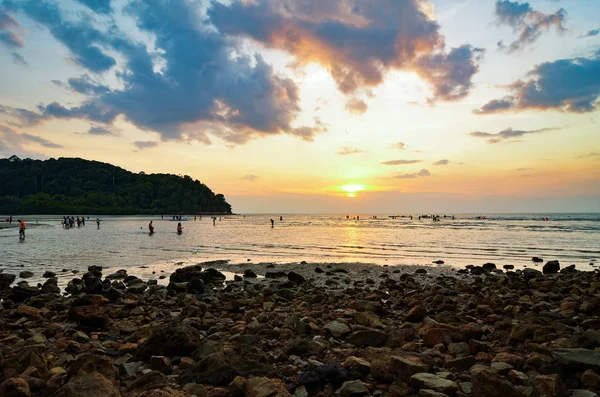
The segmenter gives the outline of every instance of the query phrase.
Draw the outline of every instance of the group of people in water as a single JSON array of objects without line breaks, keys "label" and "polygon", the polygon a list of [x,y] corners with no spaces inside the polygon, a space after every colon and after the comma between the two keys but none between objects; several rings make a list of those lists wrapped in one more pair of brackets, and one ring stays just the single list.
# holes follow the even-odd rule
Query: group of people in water
[{"label": "group of people in water", "polygon": [[[148,225],[149,234],[152,235],[154,234],[154,228],[153,221],[150,221]],[[183,230],[181,223],[182,222],[178,222],[176,230],[177,232],[177,234],[182,234]]]}]

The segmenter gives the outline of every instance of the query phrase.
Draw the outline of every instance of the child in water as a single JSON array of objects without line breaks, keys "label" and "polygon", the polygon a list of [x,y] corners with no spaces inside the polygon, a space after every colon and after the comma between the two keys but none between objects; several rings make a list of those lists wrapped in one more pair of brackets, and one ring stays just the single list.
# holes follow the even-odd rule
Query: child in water
[{"label": "child in water", "polygon": [[177,233],[180,234],[182,233],[182,226],[180,222],[179,222],[177,226]]}]

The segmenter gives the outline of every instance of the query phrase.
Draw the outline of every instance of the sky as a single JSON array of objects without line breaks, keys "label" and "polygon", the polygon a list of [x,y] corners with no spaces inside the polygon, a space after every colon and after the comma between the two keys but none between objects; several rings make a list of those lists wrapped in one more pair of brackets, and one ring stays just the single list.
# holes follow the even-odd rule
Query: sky
[{"label": "sky", "polygon": [[226,0],[0,0],[0,157],[45,158],[78,157],[111,163],[134,172],[187,174],[226,196],[235,213],[363,213],[600,212],[600,1],[562,0]]}]

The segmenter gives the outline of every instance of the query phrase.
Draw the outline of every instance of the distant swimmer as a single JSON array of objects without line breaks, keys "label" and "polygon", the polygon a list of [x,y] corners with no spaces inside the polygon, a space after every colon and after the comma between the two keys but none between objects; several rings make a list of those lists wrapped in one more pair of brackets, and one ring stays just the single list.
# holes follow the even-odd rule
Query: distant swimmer
[{"label": "distant swimmer", "polygon": [[274,225],[274,221],[275,220],[271,219],[270,220],[272,227],[273,229]]},{"label": "distant swimmer", "polygon": [[25,235],[26,225],[24,221],[25,220],[20,219],[18,220],[19,224],[19,236],[20,240],[24,240],[25,239]]},{"label": "distant swimmer", "polygon": [[151,220],[148,226],[150,236],[151,235],[154,233],[154,228],[152,223],[153,223]]},{"label": "distant swimmer", "polygon": [[179,222],[177,226],[177,234],[182,234],[182,226],[180,222]]}]

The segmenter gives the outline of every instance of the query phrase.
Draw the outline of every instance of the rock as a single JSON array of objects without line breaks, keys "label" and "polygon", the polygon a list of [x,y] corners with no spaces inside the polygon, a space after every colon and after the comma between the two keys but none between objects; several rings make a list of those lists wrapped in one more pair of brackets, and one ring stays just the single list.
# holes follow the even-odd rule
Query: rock
[{"label": "rock", "polygon": [[458,391],[458,387],[456,383],[446,379],[440,378],[435,375],[427,373],[420,373],[413,375],[410,379],[410,383],[415,387],[421,389],[429,389],[433,390],[437,392],[448,394],[454,394]]},{"label": "rock", "polygon": [[157,371],[162,372],[164,373],[166,369],[170,367],[171,363],[171,362],[170,358],[163,356],[152,356],[150,360],[150,368]]},{"label": "rock", "polygon": [[292,271],[287,274],[288,280],[297,284],[302,284],[306,281],[304,277],[301,275],[297,273]]},{"label": "rock", "polygon": [[443,329],[439,328],[423,327],[419,332],[426,346],[431,347],[441,344],[447,345],[451,343],[452,341],[450,337],[449,332]]},{"label": "rock", "polygon": [[78,325],[80,327],[84,329],[95,330],[101,329],[107,326],[109,320],[107,315],[103,312],[102,307],[98,304],[91,304],[93,305],[77,306],[72,307],[69,312],[69,318],[75,321]]},{"label": "rock", "polygon": [[285,346],[284,350],[286,354],[291,355],[295,355],[302,356],[311,352],[311,345],[309,341],[304,339],[297,339],[290,342]]},{"label": "rock", "polygon": [[29,385],[25,379],[19,378],[9,378],[3,382],[0,386],[0,396],[7,397],[30,397],[31,393]]},{"label": "rock", "polygon": [[501,375],[504,376],[508,375],[511,370],[513,370],[513,366],[507,363],[501,362],[493,362],[491,365],[491,369],[493,372]]},{"label": "rock", "polygon": [[7,290],[10,286],[15,280],[17,275],[5,273],[0,273],[0,291]]},{"label": "rock", "polygon": [[199,265],[194,265],[178,269],[173,273],[171,274],[170,278],[170,282],[175,283],[180,283],[187,282],[193,277],[199,276],[202,271],[202,267]]},{"label": "rock", "polygon": [[43,275],[44,278],[51,278],[56,276],[56,273],[51,271],[45,271]]},{"label": "rock", "polygon": [[137,350],[135,357],[139,360],[147,361],[153,356],[166,356],[170,357],[179,356],[185,356],[197,349],[200,345],[203,338],[197,329],[186,324],[181,325],[163,326],[156,330],[153,335],[141,344]]},{"label": "rock", "polygon": [[506,264],[508,265],[503,265],[503,268],[507,270],[512,270],[516,267],[514,265]]},{"label": "rock", "polygon": [[351,374],[356,377],[360,377],[369,375],[371,371],[371,364],[367,361],[365,359],[353,356],[350,356],[344,360],[343,364],[342,364],[345,369]]},{"label": "rock", "polygon": [[406,322],[410,322],[415,323],[420,321],[427,316],[427,311],[423,306],[419,305],[410,309],[409,313],[405,317],[403,321]]},{"label": "rock", "polygon": [[72,379],[55,393],[52,397],[121,397],[122,395],[114,384],[97,372],[92,372]]},{"label": "rock", "polygon": [[592,388],[598,390],[600,390],[600,375],[598,375],[595,371],[588,369],[583,373],[581,377],[581,381],[584,386],[588,388]]},{"label": "rock", "polygon": [[420,268],[415,271],[415,274],[426,274],[428,273],[426,269]]},{"label": "rock", "polygon": [[184,393],[186,393],[191,396],[202,397],[208,397],[209,395],[207,390],[206,387],[200,384],[191,383],[187,383],[189,384],[184,385],[182,389]]},{"label": "rock", "polygon": [[520,391],[517,387],[510,382],[499,375],[489,370],[482,368],[478,368],[471,371],[472,383],[472,396],[501,397],[525,397],[525,394]]},{"label": "rock", "polygon": [[144,283],[136,283],[138,284],[131,285],[127,288],[127,292],[129,293],[136,294],[141,294],[148,288],[146,284]]},{"label": "rock", "polygon": [[338,338],[351,332],[350,328],[345,324],[338,321],[333,321],[328,323],[327,323],[323,328],[329,332],[333,337]]},{"label": "rock", "polygon": [[371,346],[376,347],[384,345],[387,339],[387,335],[383,332],[373,329],[366,329],[362,330],[356,331],[347,337],[348,342],[360,347]]},{"label": "rock", "polygon": [[369,392],[368,388],[359,380],[355,380],[349,381],[344,382],[340,388],[334,393],[341,397],[357,397],[368,396]]},{"label": "rock", "polygon": [[385,328],[381,322],[379,317],[375,314],[371,312],[365,311],[360,311],[355,313],[354,317],[356,322],[361,325],[368,327],[375,328]]},{"label": "rock", "polygon": [[408,357],[408,358],[396,356],[391,356],[391,367],[396,377],[405,382],[409,381],[412,376],[419,373],[427,373],[427,366],[421,362],[421,360],[415,357]]},{"label": "rock", "polygon": [[552,357],[557,361],[571,367],[585,369],[591,369],[595,371],[600,371],[600,352],[586,349],[574,349],[560,348],[552,350]]},{"label": "rock", "polygon": [[279,379],[269,379],[265,377],[254,377],[245,381],[245,393],[246,397],[278,397],[291,396],[287,390],[284,383]]},{"label": "rock", "polygon": [[446,360],[445,365],[446,368],[454,369],[458,371],[466,371],[476,364],[477,362],[474,356],[466,356],[468,357],[463,357],[452,360]]},{"label": "rock", "polygon": [[560,269],[560,265],[558,261],[554,260],[553,261],[549,261],[542,267],[543,274],[553,274],[558,273]]},{"label": "rock", "polygon": [[448,397],[448,395],[446,394],[437,392],[433,390],[427,389],[421,389],[420,391],[419,389],[418,397]]},{"label": "rock", "polygon": [[456,343],[450,343],[447,347],[447,353],[454,356],[465,356],[470,354],[471,350],[470,346],[468,343],[464,342],[458,342]]},{"label": "rock", "polygon": [[19,277],[24,279],[33,277],[34,275],[34,273],[30,271],[22,271],[21,273],[20,271]]},{"label": "rock", "polygon": [[538,257],[533,257],[532,260],[534,263],[539,263],[543,262],[543,259]]},{"label": "rock", "polygon": [[437,261],[433,261],[432,263],[437,264],[444,264],[444,261],[442,260],[435,260]]},{"label": "rock", "polygon": [[482,265],[482,268],[487,271],[490,272],[494,270],[496,270],[496,265],[493,263],[486,263]]},{"label": "rock", "polygon": [[134,392],[138,393],[145,392],[156,389],[166,387],[168,384],[168,378],[162,373],[158,371],[150,371],[135,379],[127,388],[127,392]]},{"label": "rock", "polygon": [[256,273],[252,270],[250,269],[246,269],[243,274],[243,277],[246,278],[256,278],[258,277]]},{"label": "rock", "polygon": [[568,396],[568,391],[560,376],[556,374],[550,375],[541,375],[535,377],[535,385],[536,389],[540,394],[541,396],[554,397],[564,397]]},{"label": "rock", "polygon": [[571,395],[571,397],[598,397],[598,394],[595,393],[587,390],[573,390],[573,392]]},{"label": "rock", "polygon": [[204,280],[200,277],[199,276],[195,276],[190,279],[187,283],[186,288],[186,293],[191,294],[202,294],[205,290],[205,284]]}]

